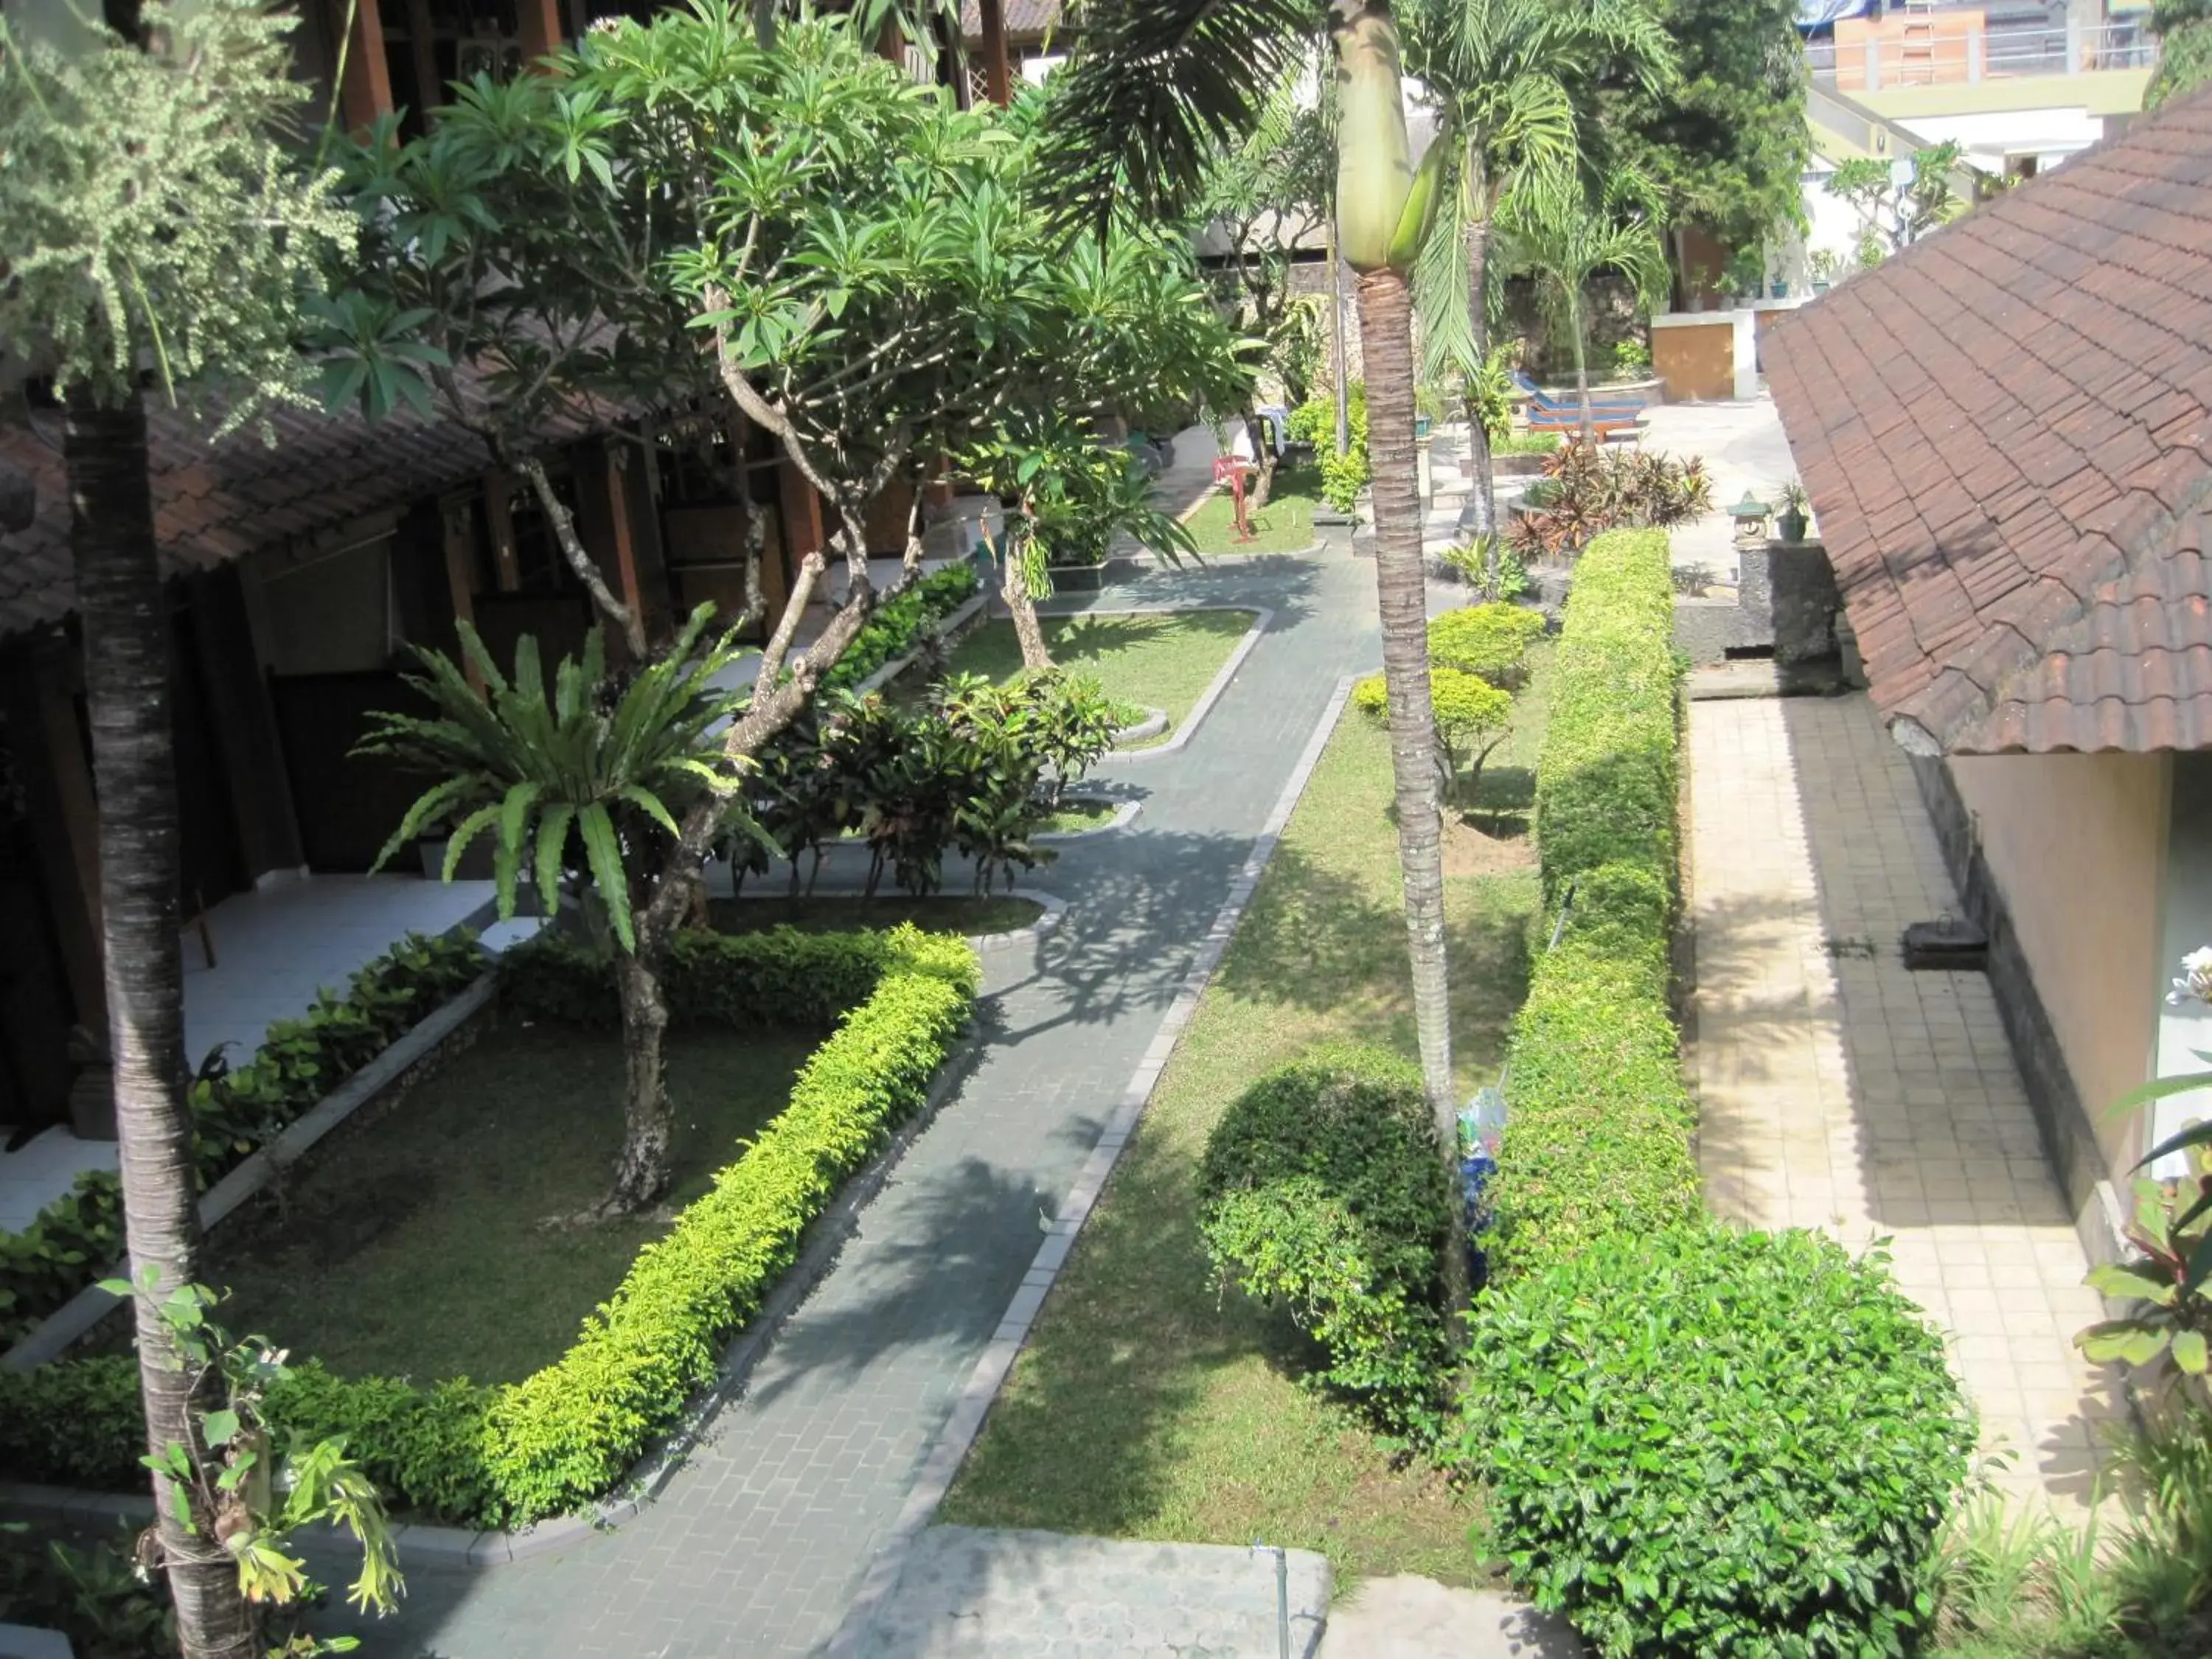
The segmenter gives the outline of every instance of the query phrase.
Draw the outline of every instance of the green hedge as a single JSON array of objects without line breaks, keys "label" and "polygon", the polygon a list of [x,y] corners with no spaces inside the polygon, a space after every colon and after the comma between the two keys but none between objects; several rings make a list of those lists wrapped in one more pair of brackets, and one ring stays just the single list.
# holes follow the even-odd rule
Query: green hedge
[{"label": "green hedge", "polygon": [[974,567],[962,561],[922,579],[903,593],[882,603],[836,662],[823,675],[817,689],[828,690],[854,686],[888,662],[912,650],[928,625],[950,614],[977,591],[980,580]]},{"label": "green hedge", "polygon": [[1975,1445],[1975,1426],[1936,1332],[1892,1283],[1878,1254],[1856,1261],[1820,1233],[1741,1233],[1709,1220],[1650,1237],[1616,1232],[1478,1303],[1469,1326],[1474,1361],[1445,1463],[1484,1482],[1486,1540],[1541,1609],[1564,1612],[1604,1659],[1655,1655],[1893,1656],[1911,1651],[1930,1613],[1936,1539]]},{"label": "green hedge", "polygon": [[[473,933],[465,930],[438,938],[410,933],[355,973],[343,995],[322,991],[304,1017],[272,1023],[255,1055],[240,1066],[205,1065],[189,1092],[196,1162],[203,1190],[289,1126],[345,1079],[482,974],[487,960]],[[14,1345],[45,1318],[105,1274],[123,1255],[120,1188],[113,1171],[87,1171],[70,1193],[50,1203],[22,1232],[0,1235],[0,1349]]]},{"label": "green hedge", "polygon": [[1677,1035],[1668,1004],[1668,945],[1676,896],[1679,666],[1672,647],[1673,599],[1668,540],[1664,532],[1612,532],[1595,538],[1577,563],[1552,672],[1552,708],[1537,775],[1536,836],[1545,890],[1554,905],[1574,886],[1568,922],[1558,945],[1540,960],[1510,1041],[1510,1109],[1497,1171],[1486,1192],[1492,1229],[1486,1247],[1492,1276],[1507,1279],[1620,1227],[1648,1231],[1692,1218],[1700,1209],[1692,1105],[1679,1073]]},{"label": "green hedge", "polygon": [[[703,1025],[728,1029],[830,1029],[843,1013],[865,1001],[887,971],[911,954],[903,933],[869,931],[813,933],[781,926],[762,933],[731,935],[701,930],[686,931],[675,940],[664,978],[672,1026]],[[528,1022],[543,1021],[590,1029],[617,1029],[621,1021],[612,959],[565,934],[544,934],[509,950],[501,959],[502,1013]]]},{"label": "green hedge", "polygon": [[[269,1401],[272,1419],[310,1439],[338,1433],[396,1508],[468,1525],[514,1526],[576,1508],[605,1493],[713,1376],[724,1342],[755,1313],[840,1185],[920,1106],[971,1013],[979,965],[965,942],[902,926],[884,933],[827,938],[784,930],[738,940],[686,942],[669,984],[693,1020],[760,1023],[741,992],[757,985],[799,1024],[826,1006],[831,992],[802,984],[808,972],[856,994],[836,1028],[800,1072],[790,1103],[658,1243],[647,1246],[564,1357],[521,1383],[486,1389],[459,1378],[426,1388],[391,1378],[343,1379],[307,1363]],[[27,1374],[0,1374],[0,1462],[21,1478],[73,1485],[136,1487],[140,1421],[131,1363],[106,1358],[57,1364]],[[505,994],[546,1018],[585,1003],[592,979],[572,949],[554,942],[514,953]]]}]

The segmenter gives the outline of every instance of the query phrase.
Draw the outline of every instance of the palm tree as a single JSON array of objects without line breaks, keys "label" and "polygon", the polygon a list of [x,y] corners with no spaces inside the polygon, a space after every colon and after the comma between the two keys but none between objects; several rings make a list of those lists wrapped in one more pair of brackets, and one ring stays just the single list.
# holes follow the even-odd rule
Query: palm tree
[{"label": "palm tree", "polygon": [[1577,181],[1566,187],[1523,191],[1512,198],[1500,223],[1515,264],[1532,270],[1559,307],[1569,329],[1580,410],[1580,441],[1592,441],[1592,415],[1586,360],[1584,295],[1589,279],[1602,271],[1615,270],[1629,278],[1645,299],[1654,301],[1665,291],[1668,277],[1663,246],[1646,210],[1649,189],[1638,175],[1619,169],[1595,193]]},{"label": "palm tree", "polygon": [[[279,135],[308,89],[289,78],[289,20],[268,17],[250,0],[219,0],[176,11],[151,0],[116,33],[87,24],[61,40],[0,25],[0,340],[58,388],[96,787],[104,961],[126,1245],[149,1452],[203,1472],[219,1463],[198,1425],[224,1402],[217,1371],[185,1364],[163,1305],[196,1284],[199,1234],[193,1124],[185,1102],[179,935],[179,821],[168,700],[169,608],[156,556],[142,362],[158,365],[161,390],[173,397],[216,385],[240,394],[233,416],[251,412],[254,397],[296,380],[298,306],[320,262],[350,246],[350,222],[296,173]],[[147,1558],[165,1569],[187,1659],[258,1655],[257,1622],[206,1498],[212,1480],[175,1481],[158,1468],[152,1476],[158,1516]]]},{"label": "palm tree", "polygon": [[1416,307],[1421,320],[1427,374],[1468,387],[1468,475],[1475,482],[1460,527],[1470,535],[1490,535],[1496,526],[1489,440],[1471,390],[1487,356],[1488,270],[1492,230],[1501,200],[1518,179],[1560,181],[1580,165],[1583,112],[1577,106],[1602,72],[1623,72],[1656,91],[1676,79],[1669,40],[1645,0],[1408,0],[1406,21],[1409,63],[1443,118],[1437,142],[1452,146],[1450,187],[1414,273]]},{"label": "palm tree", "polygon": [[[1433,212],[1442,151],[1432,150],[1417,178],[1407,127],[1400,41],[1390,0],[1329,0],[1326,26],[1334,51],[1337,149],[1336,225],[1339,251],[1355,272],[1368,403],[1378,596],[1400,850],[1419,1053],[1443,1153],[1456,1170],[1458,1132],[1451,1055],[1437,743],[1429,682],[1408,272]],[[1256,130],[1273,90],[1294,70],[1312,35],[1313,11],[1299,0],[1127,0],[1086,11],[1074,21],[1073,59],[1060,73],[1045,118],[1059,204],[1069,216],[1103,228],[1121,204],[1161,218],[1185,212],[1202,190],[1209,157]],[[1456,1215],[1444,1267],[1452,1304],[1462,1308],[1467,1296],[1464,1243]]]}]

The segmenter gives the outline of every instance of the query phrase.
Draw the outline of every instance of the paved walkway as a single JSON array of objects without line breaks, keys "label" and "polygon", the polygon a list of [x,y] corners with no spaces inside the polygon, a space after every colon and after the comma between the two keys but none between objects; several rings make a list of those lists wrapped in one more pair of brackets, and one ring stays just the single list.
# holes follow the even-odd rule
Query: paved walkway
[{"label": "paved walkway", "polygon": [[2081,1284],[2087,1264],[2045,1155],[1987,978],[1977,973],[1907,971],[1899,945],[1904,926],[1960,909],[1905,757],[1884,732],[1864,696],[1692,702],[1692,892],[1697,956],[1694,1078],[1700,1098],[1700,1157],[1712,1206],[1755,1225],[1826,1227],[1854,1249],[1889,1236],[1899,1282],[1950,1333],[1954,1364],[1983,1414],[1986,1445],[2010,1447],[2018,1461],[1995,1474],[2009,1497],[2076,1516],[2090,1495],[2096,1462],[2094,1426],[2118,1410],[2100,1374],[2070,1346],[2073,1332],[2104,1316],[2098,1297]]},{"label": "paved walkway", "polygon": [[462,1575],[415,1571],[400,1616],[358,1627],[380,1654],[465,1658],[806,1655],[829,1637],[1037,1248],[1042,1223],[1074,1179],[1146,1048],[1219,905],[1342,673],[1377,662],[1371,565],[1337,556],[1310,561],[1261,556],[1121,584],[1097,596],[1101,605],[1246,602],[1271,608],[1273,622],[1222,700],[1181,752],[1103,769],[1145,811],[1127,831],[1070,845],[1034,882],[1069,901],[1062,924],[1032,947],[989,957],[981,1059],[860,1220],[859,1232],[659,1500],[627,1526],[561,1553]]}]

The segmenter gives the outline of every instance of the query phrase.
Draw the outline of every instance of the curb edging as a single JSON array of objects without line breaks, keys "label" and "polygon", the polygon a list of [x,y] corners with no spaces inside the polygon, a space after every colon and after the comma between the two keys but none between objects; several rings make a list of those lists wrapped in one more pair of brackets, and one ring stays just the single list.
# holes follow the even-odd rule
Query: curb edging
[{"label": "curb edging", "polygon": [[1039,615],[1057,617],[1177,615],[1211,611],[1239,611],[1253,617],[1253,623],[1170,738],[1162,743],[1140,749],[1115,750],[1106,762],[1133,762],[1177,752],[1190,741],[1272,623],[1276,611],[1271,607],[1243,603],[1170,605],[1040,609]]}]

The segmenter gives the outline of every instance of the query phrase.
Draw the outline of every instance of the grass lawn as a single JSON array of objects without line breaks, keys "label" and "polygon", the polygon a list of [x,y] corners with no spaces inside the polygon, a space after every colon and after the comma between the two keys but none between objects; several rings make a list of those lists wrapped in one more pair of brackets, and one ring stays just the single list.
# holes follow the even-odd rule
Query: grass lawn
[{"label": "grass lawn", "polygon": [[[1170,724],[1149,743],[1163,741],[1178,729],[1252,623],[1250,613],[1235,611],[1196,611],[1169,614],[1131,614],[1044,617],[1042,628],[1054,662],[1060,668],[1098,679],[1109,699],[1166,710]],[[997,681],[1011,678],[1022,669],[1020,650],[1011,621],[1000,620],[976,628],[959,642],[947,668],[951,673],[982,673]]]},{"label": "grass lawn", "polygon": [[[1033,900],[995,896],[940,895],[915,896],[889,890],[872,899],[826,896],[793,899],[781,896],[715,901],[710,905],[710,919],[716,930],[730,933],[760,932],[784,924],[808,932],[833,932],[863,927],[884,930],[909,921],[926,931],[971,936],[1020,930],[1031,925],[1043,911]],[[780,872],[770,872],[764,891],[775,892]]]},{"label": "grass lawn", "polygon": [[1042,827],[1045,833],[1064,833],[1096,829],[1110,822],[1121,807],[1117,802],[1079,799],[1071,796],[1059,810],[1048,815]]},{"label": "grass lawn", "polygon": [[540,1026],[494,1030],[362,1133],[349,1135],[283,1189],[281,1209],[242,1215],[214,1234],[207,1279],[234,1292],[221,1316],[232,1331],[260,1333],[298,1355],[320,1358],[341,1373],[516,1381],[558,1357],[574,1340],[582,1317],[617,1287],[641,1244],[665,1231],[670,1213],[708,1191],[710,1176],[787,1103],[797,1069],[821,1041],[819,1034],[679,1032],[668,1039],[667,1079],[675,1116],[676,1184],[659,1217],[574,1231],[541,1229],[541,1220],[580,1211],[605,1191],[621,1139],[622,1050],[618,1036]]},{"label": "grass lawn", "polygon": [[1185,522],[1201,555],[1303,552],[1317,539],[1311,516],[1322,501],[1320,471],[1316,466],[1282,467],[1277,472],[1267,506],[1249,514],[1255,539],[1240,543],[1235,537],[1233,498],[1226,490],[1218,490],[1206,498]]},{"label": "grass lawn", "polygon": [[[1413,1571],[1458,1584],[1474,1581],[1470,1506],[1419,1462],[1398,1468],[1358,1420],[1293,1380],[1301,1342],[1283,1320],[1213,1288],[1194,1217],[1194,1178],[1207,1133],[1230,1100],[1254,1078],[1324,1039],[1368,1039],[1414,1053],[1386,737],[1379,724],[1347,708],[1200,1007],[950,1497],[945,1521],[1171,1540],[1249,1544],[1255,1539],[1328,1553],[1342,1588],[1365,1576]],[[1482,792],[1504,834],[1455,823],[1446,859],[1456,1050],[1463,1089],[1494,1078],[1506,1026],[1526,992],[1529,933],[1537,899],[1532,852],[1514,814],[1524,811],[1541,722],[1532,717],[1492,758]],[[1534,716],[1542,699],[1540,662],[1528,703]]]}]

